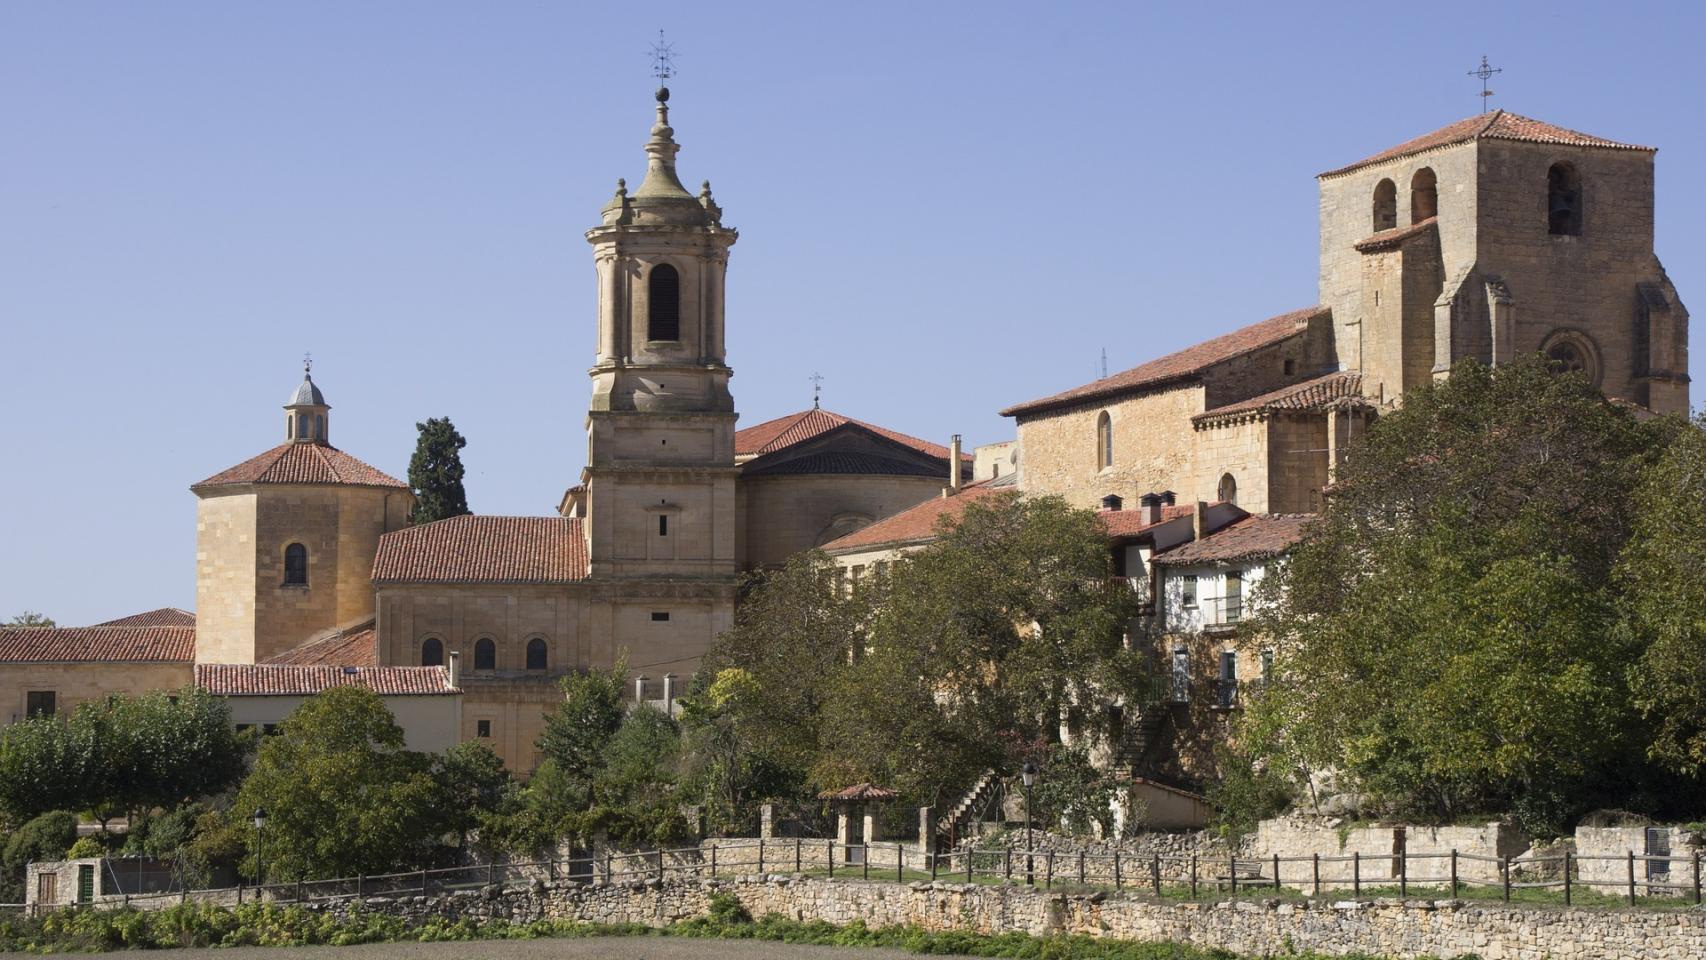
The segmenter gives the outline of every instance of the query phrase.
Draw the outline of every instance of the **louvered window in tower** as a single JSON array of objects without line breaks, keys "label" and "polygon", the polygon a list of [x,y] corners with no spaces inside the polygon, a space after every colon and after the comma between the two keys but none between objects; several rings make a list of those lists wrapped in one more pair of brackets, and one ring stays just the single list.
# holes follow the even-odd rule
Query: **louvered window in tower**
[{"label": "louvered window in tower", "polygon": [[672,265],[660,264],[652,269],[648,283],[648,308],[649,314],[648,341],[675,341],[680,339],[680,282],[678,273]]}]

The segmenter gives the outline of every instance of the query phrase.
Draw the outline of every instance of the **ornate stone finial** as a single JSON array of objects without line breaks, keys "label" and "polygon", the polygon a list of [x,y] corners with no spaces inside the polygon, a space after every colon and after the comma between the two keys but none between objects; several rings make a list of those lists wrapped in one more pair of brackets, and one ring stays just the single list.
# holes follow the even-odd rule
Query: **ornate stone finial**
[{"label": "ornate stone finial", "polygon": [[618,199],[624,199],[628,196],[625,178],[618,178],[616,190],[614,196]]},{"label": "ornate stone finial", "polygon": [[711,224],[720,226],[721,209],[713,199],[709,180],[704,180],[702,184],[699,200],[706,213]]}]

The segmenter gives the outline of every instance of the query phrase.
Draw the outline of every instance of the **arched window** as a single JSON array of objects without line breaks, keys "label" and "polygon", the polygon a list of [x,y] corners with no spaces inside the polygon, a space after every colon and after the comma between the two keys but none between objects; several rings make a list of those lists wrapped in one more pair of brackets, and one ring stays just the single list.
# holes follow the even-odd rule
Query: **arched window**
[{"label": "arched window", "polygon": [[1548,172],[1548,215],[1549,233],[1553,235],[1580,235],[1582,227],[1581,185],[1579,175],[1571,163],[1562,162],[1552,165]]},{"label": "arched window", "polygon": [[1588,337],[1576,331],[1564,330],[1553,333],[1543,344],[1542,350],[1554,373],[1579,373],[1596,386],[1600,383],[1599,362],[1596,347]]},{"label": "arched window", "polygon": [[309,420],[299,414],[296,419],[296,439],[309,439]]},{"label": "arched window", "polygon": [[1113,466],[1113,435],[1110,415],[1104,410],[1098,416],[1096,429],[1097,435],[1097,465],[1099,469]]},{"label": "arched window", "polygon": [[1374,191],[1372,225],[1375,232],[1396,228],[1397,224],[1397,206],[1396,187],[1392,179],[1382,179],[1377,185]]},{"label": "arched window", "polygon": [[1237,504],[1237,484],[1232,474],[1226,472],[1220,479],[1217,492],[1217,496],[1220,501],[1231,504]]},{"label": "arched window", "polygon": [[474,669],[480,671],[490,671],[495,670],[495,643],[490,637],[480,639],[475,643],[474,662]]},{"label": "arched window", "polygon": [[1437,215],[1438,209],[1437,179],[1435,173],[1429,168],[1423,167],[1413,175],[1411,185],[1411,223],[1416,224]]},{"label": "arched window", "polygon": [[543,671],[547,669],[547,646],[545,640],[536,637],[528,641],[526,648],[526,669],[530,671]]},{"label": "arched window", "polygon": [[444,654],[443,645],[440,639],[436,637],[427,637],[421,644],[421,666],[442,666],[444,662]]},{"label": "arched window", "polygon": [[284,555],[284,585],[308,585],[308,556],[305,546],[299,543],[292,543],[286,547]]},{"label": "arched window", "polygon": [[648,283],[648,300],[649,320],[648,339],[654,341],[675,341],[680,339],[680,282],[677,270],[669,264],[659,264],[651,270]]},{"label": "arched window", "polygon": [[315,439],[320,440],[324,440],[326,436],[325,427],[325,419],[323,415],[315,415]]}]

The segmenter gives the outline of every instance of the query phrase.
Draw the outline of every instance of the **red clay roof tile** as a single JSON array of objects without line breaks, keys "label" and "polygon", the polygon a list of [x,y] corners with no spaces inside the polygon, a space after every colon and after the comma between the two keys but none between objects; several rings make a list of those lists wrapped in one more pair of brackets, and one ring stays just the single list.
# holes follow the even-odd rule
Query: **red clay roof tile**
[{"label": "red clay roof tile", "polygon": [[1135,391],[1193,377],[1218,364],[1283,341],[1304,331],[1309,321],[1325,312],[1319,305],[1279,315],[1102,379],[1047,397],[1015,405],[1000,411],[1001,416],[1021,416]]},{"label": "red clay roof tile", "polygon": [[266,664],[197,664],[194,671],[195,684],[218,696],[309,696],[337,687],[362,687],[382,696],[420,695],[453,695],[462,692],[450,684],[448,670],[443,667],[361,667]]},{"label": "red clay roof tile", "polygon": [[407,488],[406,484],[329,445],[304,442],[287,442],[193,485],[192,489],[214,486],[254,483],[305,484],[338,484],[366,486]]},{"label": "red clay roof tile", "polygon": [[1322,178],[1345,174],[1364,167],[1442,147],[1480,139],[1497,139],[1652,152],[1653,148],[1604,139],[1522,116],[1502,109],[1461,120],[1351,164],[1317,175]]},{"label": "red clay roof tile", "polygon": [[937,537],[939,521],[946,517],[957,517],[971,502],[1002,494],[1014,494],[1013,488],[990,485],[989,480],[963,488],[956,496],[937,496],[852,532],[824,545],[822,549],[832,552],[847,552],[885,546],[897,546],[928,541]]},{"label": "red clay roof tile", "polygon": [[389,533],[381,537],[373,570],[374,583],[445,582],[566,583],[588,578],[587,548],[581,518],[535,517],[461,516]]},{"label": "red clay roof tile", "polygon": [[177,608],[165,607],[93,625],[99,627],[142,626],[180,626],[195,627],[196,618],[194,613]]},{"label": "red clay roof tile", "polygon": [[287,665],[375,667],[379,665],[374,625],[370,622],[364,626],[353,630],[335,633],[330,636],[313,639],[297,647],[266,659],[261,663]]},{"label": "red clay roof tile", "polygon": [[1360,372],[1339,371],[1315,379],[1292,385],[1261,395],[1204,412],[1193,417],[1193,423],[1201,424],[1227,417],[1267,410],[1321,410],[1347,403],[1353,404],[1363,400],[1361,391],[1362,379]]},{"label": "red clay roof tile", "polygon": [[1190,541],[1156,555],[1153,562],[1164,565],[1183,565],[1213,563],[1228,563],[1274,556],[1284,552],[1303,539],[1308,525],[1318,518],[1313,514],[1252,514],[1236,521],[1199,540]]},{"label": "red clay roof tile", "polygon": [[755,456],[774,452],[805,441],[842,426],[852,424],[923,453],[946,460],[951,452],[947,447],[818,408],[774,419],[737,431],[735,438],[735,453],[739,457]]},{"label": "red clay roof tile", "polygon": [[0,662],[189,662],[194,660],[195,630],[194,626],[98,626],[78,628],[26,628],[0,629]]},{"label": "red clay roof tile", "polygon": [[1438,217],[1428,217],[1414,224],[1378,232],[1353,245],[1358,252],[1369,253],[1382,251],[1399,247],[1408,239],[1422,235],[1435,226]]}]

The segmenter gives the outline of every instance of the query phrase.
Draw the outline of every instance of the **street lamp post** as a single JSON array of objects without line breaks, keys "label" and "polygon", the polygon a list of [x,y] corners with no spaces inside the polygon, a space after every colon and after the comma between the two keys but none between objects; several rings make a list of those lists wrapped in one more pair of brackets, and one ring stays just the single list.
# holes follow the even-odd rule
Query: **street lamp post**
[{"label": "street lamp post", "polygon": [[257,807],[252,816],[252,820],[256,833],[256,879],[258,891],[258,900],[264,900],[264,869],[262,849],[263,830],[268,816],[263,808]]},{"label": "street lamp post", "polygon": [[1031,789],[1037,777],[1038,768],[1032,761],[1026,761],[1021,770],[1022,783],[1025,789],[1026,870],[1026,885],[1034,885],[1034,869],[1032,829],[1032,801]]}]

